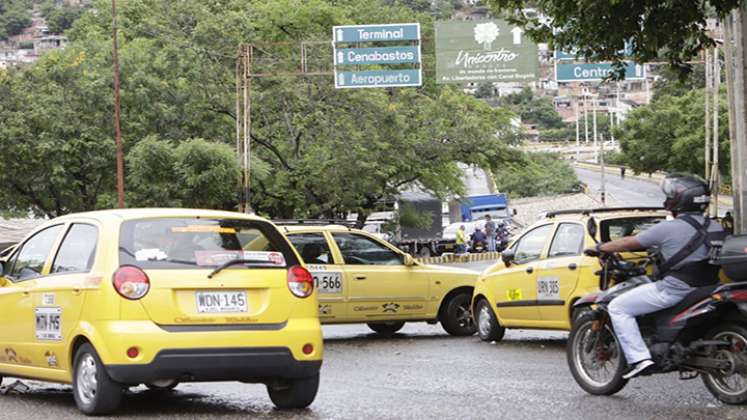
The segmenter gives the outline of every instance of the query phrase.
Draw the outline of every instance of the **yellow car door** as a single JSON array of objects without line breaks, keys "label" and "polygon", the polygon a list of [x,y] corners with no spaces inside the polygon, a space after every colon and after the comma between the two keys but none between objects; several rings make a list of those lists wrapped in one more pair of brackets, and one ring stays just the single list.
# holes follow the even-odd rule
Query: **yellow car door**
[{"label": "yellow car door", "polygon": [[549,328],[569,328],[569,300],[577,284],[583,257],[583,251],[585,235],[585,229],[582,224],[570,222],[559,223],[554,235],[543,267],[538,270],[536,283],[537,295],[540,314],[544,324]]},{"label": "yellow car door", "polygon": [[99,230],[95,225],[86,223],[73,223],[68,226],[64,237],[53,258],[48,275],[37,280],[32,293],[32,299],[35,322],[35,329],[33,350],[40,367],[70,370],[69,359],[64,351],[79,320],[83,305],[86,282],[89,277],[95,261]]},{"label": "yellow car door", "polygon": [[508,326],[519,324],[532,327],[541,320],[537,297],[536,281],[538,269],[545,263],[542,259],[553,228],[553,223],[548,224],[539,226],[527,232],[511,246],[514,253],[514,259],[510,266],[488,280],[495,283],[495,309],[500,319]]},{"label": "yellow car door", "polygon": [[422,275],[404,264],[404,254],[396,251],[379,240],[362,234],[354,233],[335,233],[331,234],[344,262],[344,273],[348,287],[348,312],[351,321],[365,322],[379,320],[417,319],[425,314],[427,303],[428,281],[427,276]]},{"label": "yellow car door", "polygon": [[344,322],[347,318],[346,298],[347,290],[342,265],[335,258],[330,249],[327,235],[322,232],[309,232],[305,233],[291,233],[286,235],[300,254],[310,272],[313,276],[319,299],[319,316],[322,323]]},{"label": "yellow car door", "polygon": [[42,280],[48,271],[49,260],[51,252],[56,244],[64,225],[58,224],[44,229],[36,233],[23,243],[19,247],[12,257],[6,262],[0,289],[0,307],[3,313],[0,317],[0,371],[28,372],[28,368],[41,365],[42,355],[36,354],[34,347],[36,340],[35,334],[37,330],[36,317],[34,313],[32,292],[38,281]]}]

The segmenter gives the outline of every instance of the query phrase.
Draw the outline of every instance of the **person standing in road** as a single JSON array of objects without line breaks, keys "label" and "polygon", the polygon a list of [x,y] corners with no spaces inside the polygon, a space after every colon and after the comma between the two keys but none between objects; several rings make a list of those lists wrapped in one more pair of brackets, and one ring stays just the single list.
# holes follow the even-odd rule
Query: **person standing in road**
[{"label": "person standing in road", "polygon": [[487,239],[487,252],[496,252],[496,224],[492,220],[491,216],[488,213],[485,217],[485,232]]},{"label": "person standing in road", "polygon": [[727,211],[725,215],[721,220],[721,224],[723,228],[727,233],[728,235],[732,235],[734,232],[734,221],[731,212]]},{"label": "person standing in road", "polygon": [[625,179],[625,175],[626,169],[623,165],[622,167],[621,165],[620,170],[621,179]]},{"label": "person standing in road", "polygon": [[462,224],[456,232],[456,254],[464,254],[466,251],[466,239],[465,226]]}]

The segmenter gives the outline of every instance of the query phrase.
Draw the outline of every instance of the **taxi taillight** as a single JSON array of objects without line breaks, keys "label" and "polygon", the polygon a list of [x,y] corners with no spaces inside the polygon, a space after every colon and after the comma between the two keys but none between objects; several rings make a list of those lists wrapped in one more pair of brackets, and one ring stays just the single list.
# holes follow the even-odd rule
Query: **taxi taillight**
[{"label": "taxi taillight", "polygon": [[146,273],[139,267],[131,265],[123,265],[113,274],[113,284],[116,291],[123,297],[130,300],[136,300],[140,299],[146,295],[150,288],[150,282]]},{"label": "taxi taillight", "polygon": [[293,295],[301,298],[305,298],[311,295],[313,292],[314,285],[313,278],[309,271],[303,267],[299,266],[294,266],[289,269],[287,279],[288,287]]}]

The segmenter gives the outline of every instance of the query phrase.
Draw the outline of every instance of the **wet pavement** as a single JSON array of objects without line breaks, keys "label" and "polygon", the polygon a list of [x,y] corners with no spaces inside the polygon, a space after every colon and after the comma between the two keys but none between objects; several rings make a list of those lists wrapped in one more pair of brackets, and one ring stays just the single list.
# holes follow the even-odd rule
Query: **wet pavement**
[{"label": "wet pavement", "polygon": [[[326,350],[319,395],[307,410],[281,412],[274,409],[262,385],[231,383],[207,383],[183,384],[171,393],[151,392],[142,387],[132,390],[125,396],[122,408],[116,417],[126,419],[151,418],[196,419],[221,418],[265,418],[274,419],[297,418],[321,419],[382,418],[444,418],[448,417],[498,419],[551,418],[560,419],[599,418],[632,419],[747,419],[747,408],[723,405],[709,395],[700,380],[680,381],[676,375],[662,375],[634,380],[615,397],[596,397],[586,394],[576,385],[567,369],[564,348],[567,334],[558,332],[509,330],[504,340],[498,343],[482,343],[477,337],[457,338],[446,335],[439,325],[409,324],[393,338],[379,338],[362,325],[325,326]],[[18,395],[0,395],[0,419],[20,419],[32,416],[36,419],[82,418],[75,407],[69,387],[23,380],[31,389]],[[15,380],[5,379],[6,385]]]}]

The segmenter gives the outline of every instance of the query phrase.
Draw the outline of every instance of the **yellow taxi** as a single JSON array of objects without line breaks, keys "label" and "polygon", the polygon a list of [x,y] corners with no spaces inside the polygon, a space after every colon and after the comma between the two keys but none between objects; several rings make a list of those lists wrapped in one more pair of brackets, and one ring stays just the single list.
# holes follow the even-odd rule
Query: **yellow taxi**
[{"label": "yellow taxi", "polygon": [[470,310],[470,301],[478,272],[450,267],[421,264],[391,244],[365,231],[338,225],[295,225],[280,227],[301,255],[314,278],[319,295],[319,314],[322,324],[365,323],[374,331],[381,334],[393,334],[404,326],[405,322],[425,321],[431,323],[439,322],[449,334],[457,336],[474,335],[475,329]]},{"label": "yellow taxi", "polygon": [[129,209],[74,214],[50,220],[30,234],[1,265],[0,290],[0,376],[26,378],[72,384],[74,400],[81,411],[87,414],[102,414],[116,411],[126,387],[144,384],[160,390],[172,388],[179,382],[231,380],[266,384],[270,398],[278,408],[300,408],[311,404],[317,392],[323,351],[317,299],[312,277],[289,242],[271,222],[253,216],[229,212],[175,209]]},{"label": "yellow taxi", "polygon": [[483,272],[476,284],[472,302],[479,337],[485,341],[496,341],[502,339],[506,328],[569,330],[573,319],[578,315],[572,312],[574,301],[599,289],[599,278],[596,273],[600,268],[597,258],[585,256],[582,250],[595,245],[597,241],[604,242],[635,234],[665,219],[667,214],[663,209],[649,208],[606,208],[593,210],[573,210],[550,212],[542,219],[523,231],[500,256],[502,260]]}]

